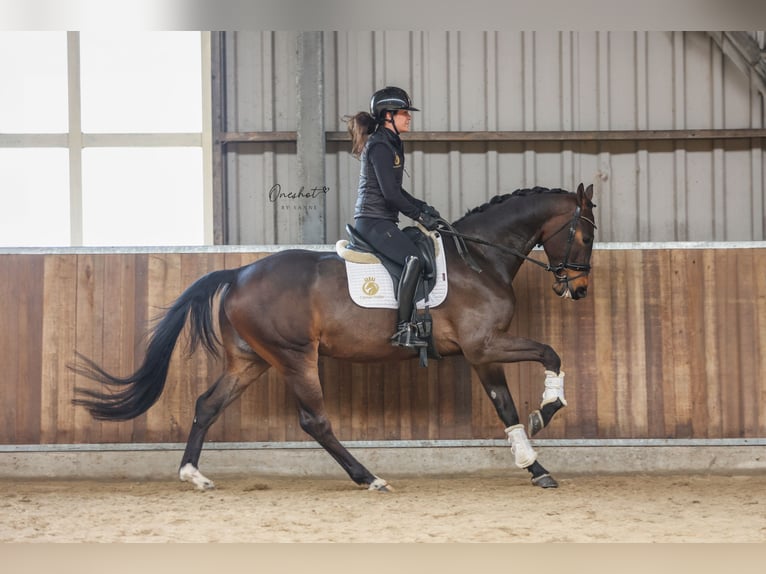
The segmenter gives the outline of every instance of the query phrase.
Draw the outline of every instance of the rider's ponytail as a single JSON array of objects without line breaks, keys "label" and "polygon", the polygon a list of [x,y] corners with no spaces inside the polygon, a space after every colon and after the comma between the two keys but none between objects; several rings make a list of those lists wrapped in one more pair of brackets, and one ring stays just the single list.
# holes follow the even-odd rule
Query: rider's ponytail
[{"label": "rider's ponytail", "polygon": [[346,116],[342,119],[347,122],[347,128],[352,140],[351,154],[358,159],[361,155],[369,135],[375,131],[377,123],[371,114],[367,112],[361,111],[352,116]]}]

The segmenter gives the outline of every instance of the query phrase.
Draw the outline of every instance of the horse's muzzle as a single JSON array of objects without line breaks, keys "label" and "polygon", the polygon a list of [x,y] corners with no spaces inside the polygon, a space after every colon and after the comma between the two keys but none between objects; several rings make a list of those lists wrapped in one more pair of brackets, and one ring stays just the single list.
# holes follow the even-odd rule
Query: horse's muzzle
[{"label": "horse's muzzle", "polygon": [[572,284],[577,280],[571,280],[565,277],[557,277],[557,280],[552,287],[555,293],[561,297],[567,299],[578,300],[586,297],[588,288],[587,283],[576,286]]},{"label": "horse's muzzle", "polygon": [[584,298],[587,296],[587,290],[588,290],[587,286],[581,286],[577,288],[576,288],[572,294],[572,298],[576,300]]}]

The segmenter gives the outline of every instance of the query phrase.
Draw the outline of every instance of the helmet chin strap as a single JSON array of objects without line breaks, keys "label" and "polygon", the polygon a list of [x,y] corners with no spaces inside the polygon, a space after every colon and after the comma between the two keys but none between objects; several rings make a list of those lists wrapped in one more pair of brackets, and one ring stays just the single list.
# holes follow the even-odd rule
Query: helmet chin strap
[{"label": "helmet chin strap", "polygon": [[399,137],[400,133],[395,123],[394,119],[395,111],[391,111],[387,113],[391,113],[390,119],[386,119],[385,118],[384,123],[391,123],[393,127],[393,130],[396,134]]}]

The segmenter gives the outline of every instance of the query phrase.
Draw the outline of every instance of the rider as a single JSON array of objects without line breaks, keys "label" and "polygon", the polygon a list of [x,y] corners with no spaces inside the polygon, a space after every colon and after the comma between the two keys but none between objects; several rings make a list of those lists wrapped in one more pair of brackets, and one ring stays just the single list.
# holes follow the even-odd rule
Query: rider
[{"label": "rider", "polygon": [[375,92],[370,101],[370,113],[362,111],[347,119],[352,142],[352,155],[361,160],[358,196],[355,207],[355,228],[371,244],[386,257],[404,265],[398,288],[399,309],[396,331],[391,338],[391,345],[410,347],[425,347],[428,343],[420,337],[414,322],[414,298],[422,269],[418,247],[398,228],[399,212],[418,222],[430,231],[436,229],[440,215],[435,208],[409,194],[402,186],[404,166],[404,147],[399,135],[410,130],[411,112],[420,110],[413,107],[406,91],[400,88],[389,86]]}]

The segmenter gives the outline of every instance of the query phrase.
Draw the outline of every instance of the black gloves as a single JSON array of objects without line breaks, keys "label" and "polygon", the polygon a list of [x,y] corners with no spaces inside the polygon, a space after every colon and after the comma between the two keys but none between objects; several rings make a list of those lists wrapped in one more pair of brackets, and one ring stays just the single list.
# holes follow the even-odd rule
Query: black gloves
[{"label": "black gloves", "polygon": [[437,211],[437,217],[431,215],[424,209],[421,213],[417,221],[427,229],[427,230],[432,231],[437,229],[439,222],[438,215]]},{"label": "black gloves", "polygon": [[421,209],[423,213],[425,213],[434,218],[441,218],[439,211],[435,208],[427,204],[425,204]]},{"label": "black gloves", "polygon": [[437,229],[441,216],[437,209],[425,203],[421,208],[421,213],[418,219],[418,222],[430,231]]}]

